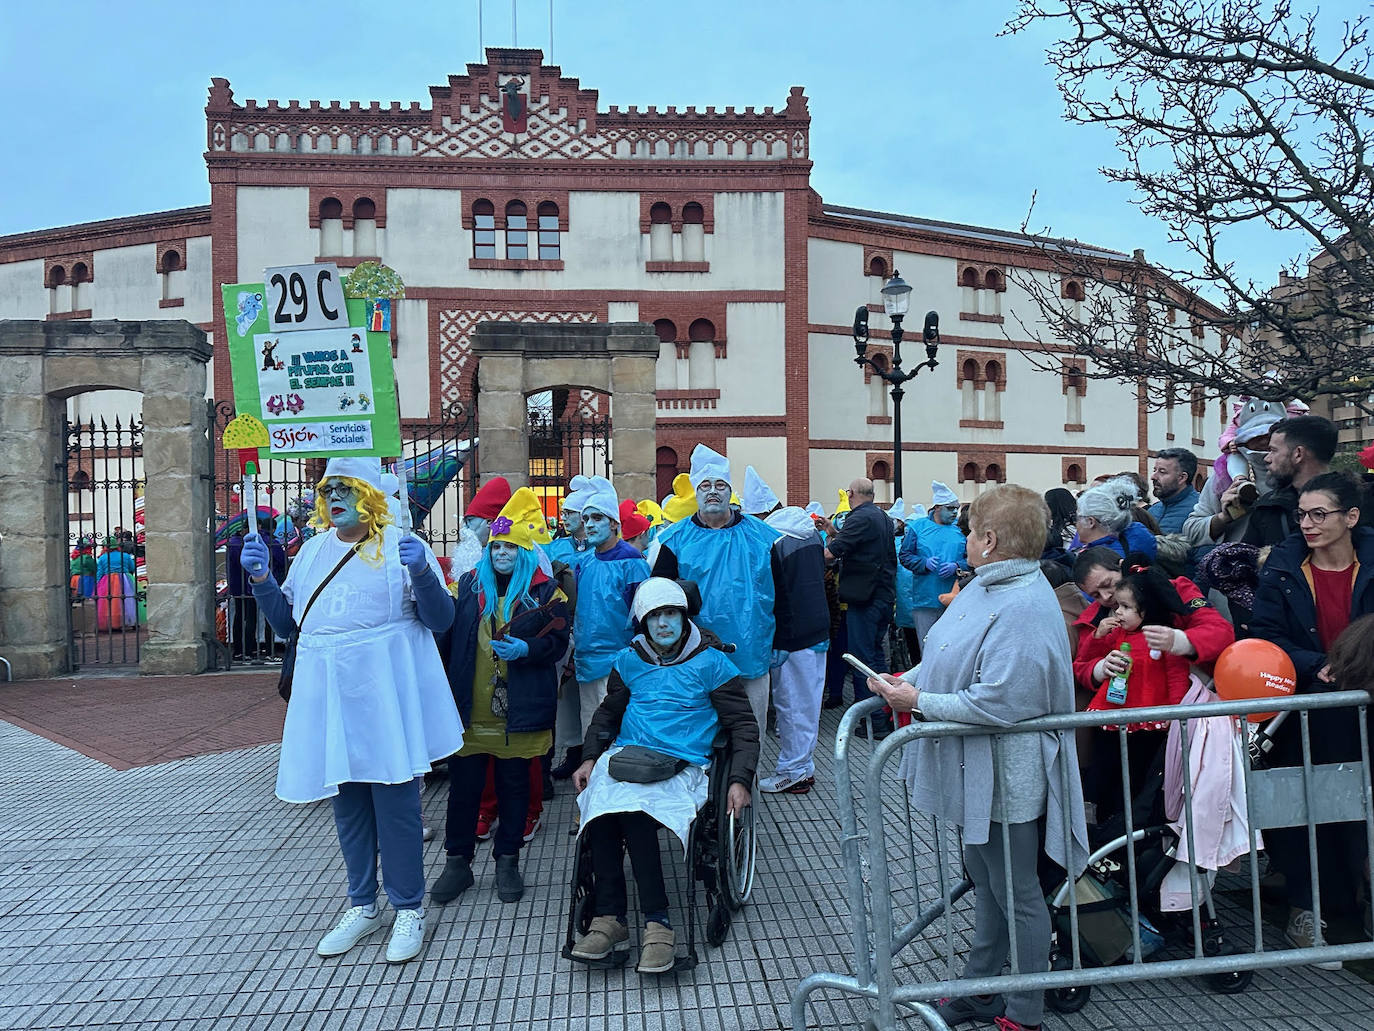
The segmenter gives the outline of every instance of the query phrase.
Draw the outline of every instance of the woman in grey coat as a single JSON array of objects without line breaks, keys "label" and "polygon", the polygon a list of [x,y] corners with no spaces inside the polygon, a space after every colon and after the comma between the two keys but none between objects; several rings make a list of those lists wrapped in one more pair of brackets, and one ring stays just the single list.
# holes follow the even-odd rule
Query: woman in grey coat
[{"label": "woman in grey coat", "polygon": [[[1049,857],[1076,877],[1086,865],[1088,843],[1073,734],[1035,733],[921,739],[909,745],[902,764],[915,808],[963,828],[964,860],[975,889],[975,936],[963,977],[999,975],[1010,953],[1009,921],[1015,919],[1019,973],[1047,970],[1051,924],[1037,872],[1044,818],[1044,848]],[[1032,718],[1074,711],[1072,666],[1058,603],[1037,562],[1045,542],[1050,513],[1040,495],[1010,484],[984,493],[971,505],[968,558],[976,573],[928,635],[921,664],[900,678],[887,675],[868,684],[897,711],[911,711],[921,719],[1006,728]],[[1001,997],[971,997],[944,1001],[939,1011],[950,1026],[976,1019],[994,1020],[1001,1031],[1039,1028],[1043,1011],[1043,991],[1028,991]],[[1003,836],[1009,841],[1013,898],[1007,899]]]}]

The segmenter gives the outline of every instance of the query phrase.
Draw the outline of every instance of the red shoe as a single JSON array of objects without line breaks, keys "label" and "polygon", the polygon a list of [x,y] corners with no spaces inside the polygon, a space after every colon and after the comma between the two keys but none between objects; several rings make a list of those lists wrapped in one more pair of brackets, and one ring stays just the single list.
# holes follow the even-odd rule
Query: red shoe
[{"label": "red shoe", "polygon": [[493,828],[496,821],[495,818],[490,818],[484,815],[479,814],[476,826],[476,836],[479,841],[485,841],[490,839],[493,834]]},{"label": "red shoe", "polygon": [[997,1016],[994,1020],[994,1026],[997,1031],[1040,1031],[1041,1025],[1024,1025],[1020,1023],[1003,1016]]},{"label": "red shoe", "polygon": [[530,842],[542,825],[542,820],[540,816],[533,816],[527,818],[523,836],[524,842]]}]

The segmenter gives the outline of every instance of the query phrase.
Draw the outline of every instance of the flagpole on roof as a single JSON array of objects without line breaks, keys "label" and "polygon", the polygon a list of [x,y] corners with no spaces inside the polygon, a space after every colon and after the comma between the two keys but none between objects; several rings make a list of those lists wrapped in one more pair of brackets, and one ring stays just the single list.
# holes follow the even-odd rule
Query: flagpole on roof
[{"label": "flagpole on roof", "polygon": [[479,61],[485,60],[483,33],[483,0],[476,0],[477,9],[479,44]]}]

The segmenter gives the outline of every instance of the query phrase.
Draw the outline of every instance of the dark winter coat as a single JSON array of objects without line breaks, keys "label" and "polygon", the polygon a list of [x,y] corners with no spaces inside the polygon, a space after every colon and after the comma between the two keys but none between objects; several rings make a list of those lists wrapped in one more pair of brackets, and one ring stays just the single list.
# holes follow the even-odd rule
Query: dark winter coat
[{"label": "dark winter coat", "polygon": [[[553,600],[558,586],[538,572],[529,592],[536,604],[517,605],[504,636],[517,637],[529,644],[527,657],[507,663],[508,702],[507,728],[510,733],[549,730],[555,726],[558,685],[555,665],[568,649],[571,615],[565,600]],[[473,590],[477,574],[470,572],[463,575],[455,587],[453,624],[435,638],[463,725],[471,724],[480,607],[478,594]]]},{"label": "dark winter coat", "polygon": [[773,545],[771,561],[775,586],[774,616],[775,620],[774,648],[790,652],[810,648],[828,639],[830,630],[830,614],[826,595],[824,547],[818,534],[812,531],[811,539],[806,540],[787,535],[780,537]]}]

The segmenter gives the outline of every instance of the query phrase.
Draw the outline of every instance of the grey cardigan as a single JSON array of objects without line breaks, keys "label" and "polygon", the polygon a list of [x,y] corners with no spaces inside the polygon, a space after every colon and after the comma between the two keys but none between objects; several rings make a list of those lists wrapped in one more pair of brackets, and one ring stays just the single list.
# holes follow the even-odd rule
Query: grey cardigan
[{"label": "grey cardigan", "polygon": [[[1072,665],[1058,600],[1035,560],[1014,559],[983,565],[927,635],[922,663],[903,677],[920,689],[920,709],[927,719],[1002,728],[1043,715],[1074,712]],[[994,765],[992,736],[924,738],[908,745],[902,766],[915,808],[962,826],[966,844],[986,844],[991,821],[1022,822],[1046,814],[1046,853],[1076,877],[1084,868],[1089,850],[1074,736],[1044,733],[1002,736],[999,763]],[[1064,856],[1064,828],[1067,822],[1073,840],[1072,856]],[[1062,764],[1068,765],[1069,795],[1064,792]]]}]

